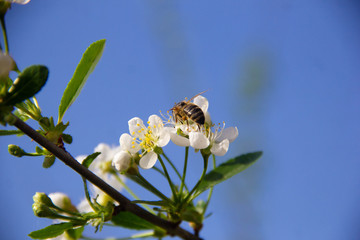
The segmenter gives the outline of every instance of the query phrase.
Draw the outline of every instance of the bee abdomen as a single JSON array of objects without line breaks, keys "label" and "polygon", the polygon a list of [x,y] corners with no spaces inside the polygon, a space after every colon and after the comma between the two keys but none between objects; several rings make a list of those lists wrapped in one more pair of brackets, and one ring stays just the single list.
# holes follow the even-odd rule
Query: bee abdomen
[{"label": "bee abdomen", "polygon": [[205,117],[203,111],[202,112],[201,108],[194,104],[187,104],[189,105],[185,106],[184,111],[188,116],[191,120],[198,124],[203,125],[205,122]]}]

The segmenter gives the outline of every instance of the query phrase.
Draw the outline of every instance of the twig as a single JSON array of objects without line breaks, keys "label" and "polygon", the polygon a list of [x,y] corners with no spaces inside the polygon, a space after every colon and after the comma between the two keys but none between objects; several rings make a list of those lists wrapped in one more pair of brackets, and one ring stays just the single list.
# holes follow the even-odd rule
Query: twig
[{"label": "twig", "polygon": [[200,238],[192,234],[179,226],[178,227],[178,223],[174,223],[163,219],[150,213],[136,204],[130,202],[131,201],[86,168],[73,158],[69,153],[58,147],[36,131],[20,119],[13,115],[15,119],[13,125],[23,132],[36,142],[45,148],[52,153],[59,159],[86,179],[106,193],[116,201],[120,204],[122,210],[130,212],[140,217],[149,222],[166,230],[169,235],[174,236],[178,236],[186,240],[200,240]]}]

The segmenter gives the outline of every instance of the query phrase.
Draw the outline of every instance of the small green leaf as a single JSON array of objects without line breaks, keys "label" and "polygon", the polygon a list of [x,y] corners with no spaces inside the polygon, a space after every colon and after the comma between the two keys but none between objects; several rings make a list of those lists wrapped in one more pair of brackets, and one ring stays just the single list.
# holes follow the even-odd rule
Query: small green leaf
[{"label": "small green leaf", "polygon": [[80,61],[76,69],[72,78],[68,84],[64,92],[60,103],[59,110],[59,115],[58,122],[61,122],[64,115],[67,110],[79,95],[87,79],[94,69],[101,57],[104,49],[105,43],[105,39],[102,39],[93,43],[87,48]]},{"label": "small green leaf", "polygon": [[55,156],[53,155],[49,155],[51,156],[45,156],[43,163],[43,168],[49,168],[53,165],[55,161]]},{"label": "small green leaf", "polygon": [[56,224],[54,224],[40,230],[34,231],[27,235],[34,239],[44,239],[53,238],[60,235],[65,231],[69,229],[72,229],[74,225],[72,223],[68,222],[64,223]]},{"label": "small green leaf", "polygon": [[222,182],[228,179],[244,170],[250,166],[258,160],[261,156],[263,152],[256,152],[252,153],[245,154],[229,160],[221,164],[217,167],[205,175],[204,179],[199,186],[197,190],[197,195],[213,186]]},{"label": "small green leaf", "polygon": [[78,227],[80,228],[70,229],[66,230],[67,235],[72,239],[80,239],[80,237],[81,237],[84,230],[84,227]]},{"label": "small green leaf", "polygon": [[15,81],[13,85],[10,89],[8,94],[6,95],[4,100],[4,104],[9,105],[14,105],[23,101],[33,96],[40,91],[47,81],[49,72],[47,67],[40,65],[33,65],[23,70]]},{"label": "small green leaf", "polygon": [[94,161],[97,156],[101,154],[101,152],[96,152],[92,154],[87,156],[83,161],[82,164],[84,166],[87,168],[89,168],[89,167],[93,161]]},{"label": "small green leaf", "polygon": [[62,137],[63,141],[68,144],[71,144],[73,140],[72,136],[68,134],[64,134],[63,132]]},{"label": "small green leaf", "polygon": [[137,216],[130,212],[124,211],[120,212],[120,213],[113,217],[111,221],[116,225],[121,226],[125,228],[140,230],[153,229],[157,228],[156,226],[145,220]]}]

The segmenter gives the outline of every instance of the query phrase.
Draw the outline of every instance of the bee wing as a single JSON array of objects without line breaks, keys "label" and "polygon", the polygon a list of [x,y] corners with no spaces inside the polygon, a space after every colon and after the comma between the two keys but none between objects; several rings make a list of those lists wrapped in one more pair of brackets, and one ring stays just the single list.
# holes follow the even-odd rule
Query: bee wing
[{"label": "bee wing", "polygon": [[209,90],[204,90],[206,91],[201,92],[194,96],[190,99],[189,98],[189,103],[191,101],[198,96],[208,91]]}]

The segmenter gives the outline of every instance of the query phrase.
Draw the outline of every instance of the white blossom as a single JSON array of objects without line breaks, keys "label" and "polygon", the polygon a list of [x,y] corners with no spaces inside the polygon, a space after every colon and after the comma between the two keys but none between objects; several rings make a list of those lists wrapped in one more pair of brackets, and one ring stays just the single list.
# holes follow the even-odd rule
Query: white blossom
[{"label": "white blossom", "polygon": [[195,123],[183,123],[179,121],[174,120],[173,116],[168,117],[168,124],[173,127],[168,127],[168,132],[170,133],[171,141],[177,145],[186,147],[189,146],[193,147],[195,149],[203,149],[210,148],[211,153],[218,156],[223,156],[228,150],[229,144],[235,140],[238,135],[238,131],[236,127],[225,128],[225,123],[223,127],[217,126],[219,127],[214,128],[208,111],[209,104],[208,100],[204,97],[200,95],[200,96],[195,97],[193,103],[202,109],[205,117],[205,124],[201,126]]},{"label": "white blossom", "polygon": [[139,164],[141,168],[146,169],[152,168],[155,164],[159,156],[154,151],[157,146],[161,148],[167,145],[170,140],[170,134],[165,127],[160,117],[156,115],[151,115],[148,119],[148,127],[146,127],[141,119],[137,117],[132,118],[128,122],[130,135],[128,134],[122,134],[119,140],[120,144],[120,149],[125,152],[118,154],[116,160],[113,164],[116,168],[121,170],[125,169],[130,158],[139,151],[141,151]]},{"label": "white blossom", "polygon": [[47,196],[50,198],[54,205],[55,205],[60,208],[64,209],[68,209],[71,204],[72,206],[70,198],[65,194],[60,192],[54,192],[56,193],[51,193]]},{"label": "white blossom", "polygon": [[[118,181],[118,180],[111,172],[111,167],[112,161],[114,157],[117,153],[121,151],[120,146],[112,147],[104,143],[100,143],[95,147],[94,152],[100,152],[101,154],[97,156],[88,169],[93,172],[99,177],[114,188],[119,191],[122,189],[122,183]],[[113,201],[109,196],[97,187],[93,185],[90,185],[90,188],[93,195],[98,197],[97,198],[98,203],[102,205],[106,205],[108,201]],[[91,210],[90,206],[84,207],[87,203],[86,199],[82,202],[81,209],[84,210]],[[81,155],[75,158],[81,163],[87,156]]]},{"label": "white blossom", "polygon": [[233,127],[225,128],[225,123],[223,128],[218,127],[214,132],[210,132],[209,137],[210,144],[211,148],[210,149],[211,153],[218,156],[222,156],[225,155],[228,150],[229,146],[230,143],[234,141],[237,137],[238,135],[238,131],[237,127]]}]

